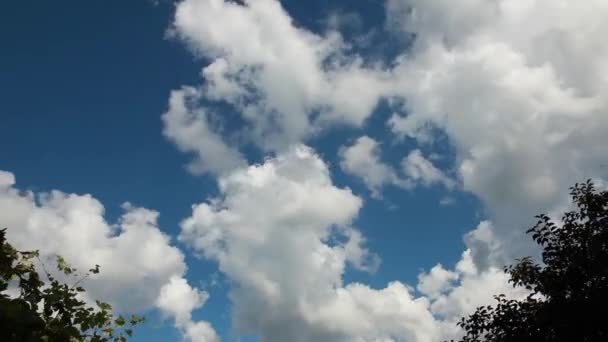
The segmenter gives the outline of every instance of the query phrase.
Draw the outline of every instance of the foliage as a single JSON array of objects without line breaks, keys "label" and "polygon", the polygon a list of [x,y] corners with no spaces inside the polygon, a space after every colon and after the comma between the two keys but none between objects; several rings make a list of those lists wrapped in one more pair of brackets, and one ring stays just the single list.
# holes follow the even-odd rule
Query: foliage
[{"label": "foliage", "polygon": [[[6,241],[6,229],[1,229],[0,237],[0,340],[8,342],[35,341],[89,341],[93,342],[112,341],[125,341],[133,333],[132,328],[143,321],[143,318],[133,315],[128,319],[122,316],[115,317],[109,304],[96,301],[96,308],[88,306],[81,298],[80,293],[86,291],[80,285],[89,275],[99,273],[99,265],[97,265],[70,286],[61,282],[48,271],[40,259],[38,251],[19,251]],[[61,257],[57,255],[56,268],[67,277],[79,277],[78,273]],[[20,293],[16,296],[8,296],[9,286],[17,286]],[[41,277],[37,270],[37,265],[43,269],[46,283]]]},{"label": "foliage", "polygon": [[560,227],[546,215],[536,216],[540,220],[529,232],[534,240],[542,249],[542,264],[536,264],[529,257],[518,260],[517,264],[504,268],[510,276],[510,282],[516,287],[522,287],[530,291],[530,295],[524,300],[507,299],[504,295],[496,296],[497,305],[478,308],[475,313],[461,320],[459,326],[467,332],[460,342],[488,341],[493,342],[560,341],[608,341],[608,324],[604,321],[608,314],[608,191],[597,191],[591,181],[571,187],[571,195],[576,208],[563,214]]}]

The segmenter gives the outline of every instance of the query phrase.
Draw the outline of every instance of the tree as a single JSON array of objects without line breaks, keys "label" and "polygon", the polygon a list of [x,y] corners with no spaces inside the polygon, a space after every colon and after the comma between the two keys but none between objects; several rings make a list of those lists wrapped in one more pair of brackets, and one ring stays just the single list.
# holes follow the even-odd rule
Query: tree
[{"label": "tree", "polygon": [[531,292],[524,300],[507,299],[504,295],[495,296],[497,303],[493,306],[480,307],[471,315],[462,319],[458,325],[466,332],[460,342],[490,341],[488,342],[565,341],[573,342],[608,341],[608,263],[608,191],[597,191],[591,181],[571,187],[571,194],[575,209],[564,214],[561,219],[561,225],[556,224],[546,215],[539,215],[537,224],[526,233],[532,233],[532,238],[542,249],[542,264],[537,264],[529,257],[521,259],[514,265],[505,268],[514,287],[523,287]]},{"label": "tree", "polygon": [[[133,315],[128,319],[120,315],[116,317],[112,314],[112,307],[107,303],[96,301],[96,308],[87,305],[79,294],[85,291],[80,285],[89,275],[99,273],[99,264],[75,281],[73,285],[62,283],[48,271],[40,259],[38,251],[19,251],[6,241],[6,229],[1,229],[0,234],[0,340],[5,342],[54,341],[89,341],[93,342],[112,341],[126,341],[132,334],[132,328],[143,321],[143,318]],[[62,257],[57,256],[56,269],[67,277],[79,277],[77,271],[68,265]],[[19,294],[15,296],[8,296],[9,285],[18,287]],[[36,266],[44,270],[45,283],[38,272]]]}]

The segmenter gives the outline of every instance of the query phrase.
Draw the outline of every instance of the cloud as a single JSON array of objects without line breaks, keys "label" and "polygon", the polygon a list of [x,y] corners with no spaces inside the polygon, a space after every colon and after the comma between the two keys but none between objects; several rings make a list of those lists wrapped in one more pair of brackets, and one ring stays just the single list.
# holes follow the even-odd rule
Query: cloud
[{"label": "cloud", "polygon": [[409,153],[409,155],[402,160],[402,169],[407,178],[414,183],[419,183],[425,186],[429,186],[435,184],[441,184],[450,189],[455,186],[455,182],[444,174],[441,170],[437,168],[427,159],[423,156],[420,150],[416,149]]},{"label": "cloud", "polygon": [[220,269],[231,282],[230,297],[234,305],[234,322],[239,333],[256,335],[263,341],[407,341],[425,342],[457,337],[461,333],[456,324],[462,314],[472,312],[477,306],[491,303],[493,294],[502,293],[518,298],[525,296],[525,291],[513,289],[501,269],[493,267],[481,270],[474,264],[470,250],[466,251],[452,272],[439,265],[420,275],[417,287],[422,296],[418,296],[413,288],[396,281],[379,290],[360,283],[344,284],[343,277],[347,264],[366,270],[373,255],[363,247],[364,239],[361,233],[349,226],[361,206],[361,200],[346,189],[338,188],[332,184],[327,167],[312,150],[300,145],[262,164],[239,169],[219,179],[221,196],[194,206],[192,215],[182,222],[181,240],[209,259],[217,261]]},{"label": "cloud", "polygon": [[[443,132],[457,153],[455,167],[464,189],[478,196],[484,203],[499,233],[526,222],[512,222],[511,216],[529,217],[561,202],[571,184],[586,177],[605,178],[608,169],[600,167],[607,152],[603,133],[608,127],[606,92],[607,50],[602,43],[608,26],[603,19],[608,10],[602,0],[561,5],[549,0],[537,1],[531,4],[519,4],[502,1],[467,0],[455,8],[450,1],[387,0],[387,27],[398,35],[416,34],[414,45],[395,59],[388,67],[363,62],[363,58],[352,53],[340,34],[331,30],[318,34],[296,26],[277,0],[245,1],[241,3],[216,0],[187,0],[178,3],[171,33],[191,46],[193,51],[212,60],[203,70],[204,84],[197,91],[205,100],[226,102],[235,106],[248,125],[242,131],[265,150],[280,151],[331,125],[346,124],[361,126],[370,115],[380,98],[402,98],[404,106],[395,113],[388,125],[396,135],[413,137],[423,144],[428,143],[434,128]],[[372,191],[391,181],[391,171],[380,166],[366,176]],[[424,182],[443,178],[419,172],[426,163],[418,163],[409,171],[436,178],[418,178]],[[208,129],[199,134],[220,142],[219,133]],[[216,155],[211,154],[202,164],[212,165]],[[414,154],[411,162],[424,162]]]},{"label": "cloud", "polygon": [[[421,291],[427,293],[432,300],[430,307],[431,312],[437,317],[445,322],[450,322],[455,326],[456,322],[465,314],[472,313],[477,307],[490,304],[494,295],[503,294],[510,298],[517,299],[524,299],[530,292],[522,288],[513,288],[508,281],[509,277],[501,268],[491,267],[484,269],[479,269],[472,259],[470,250],[466,250],[457,264],[454,271],[445,270],[441,265],[434,266],[430,273],[421,275],[418,287]],[[455,335],[460,333],[457,329],[449,333]]]},{"label": "cloud", "polygon": [[297,146],[275,158],[267,159],[264,164],[240,169],[219,179],[221,197],[194,206],[192,216],[183,221],[180,239],[192,246],[207,258],[218,261],[220,270],[234,283],[230,296],[234,304],[234,318],[238,332],[258,335],[263,341],[386,341],[413,338],[417,341],[430,341],[439,336],[440,331],[429,310],[429,302],[423,298],[415,298],[408,287],[398,282],[391,283],[386,288],[378,290],[356,283],[344,285],[342,277],[348,264],[365,270],[373,256],[362,246],[364,240],[361,234],[350,226],[363,202],[348,189],[339,188],[333,185],[326,165],[312,150],[303,146]]},{"label": "cloud", "polygon": [[439,203],[440,203],[441,206],[449,206],[454,204],[455,202],[454,198],[447,196],[441,199]]},{"label": "cloud", "polygon": [[[492,266],[503,266],[511,263],[512,261],[505,253],[506,249],[501,237],[497,236],[497,232],[495,227],[491,221],[484,220],[473,230],[467,233],[464,240],[467,246],[471,251],[471,258],[480,269],[486,269]],[[520,239],[524,236],[520,235]]]},{"label": "cloud", "polygon": [[192,311],[203,306],[209,296],[207,292],[192,288],[185,279],[177,277],[173,277],[160,289],[160,294],[156,302],[157,306],[165,313],[175,318],[176,326],[184,332],[184,336],[190,341],[197,342],[217,342],[219,339],[215,332],[207,322],[193,322],[191,315]]},{"label": "cloud", "polygon": [[417,289],[423,294],[432,298],[436,298],[448,289],[452,287],[452,283],[458,278],[458,273],[446,270],[440,263],[432,268],[428,273],[421,273],[418,277],[418,282]]},{"label": "cloud", "polygon": [[[176,282],[185,286],[173,289],[174,296],[187,295],[178,293],[188,285],[183,277],[186,271],[183,255],[179,249],[171,245],[168,237],[162,233],[157,224],[158,212],[125,204],[124,213],[114,226],[104,220],[104,206],[90,195],[69,194],[56,190],[46,193],[34,193],[30,191],[22,191],[14,187],[15,177],[11,172],[0,171],[0,227],[7,227],[7,239],[19,250],[40,250],[42,259],[51,262],[58,253],[77,269],[83,271],[97,264],[101,265],[101,273],[93,276],[85,282],[88,297],[110,302],[117,311],[140,312],[154,308],[162,289]],[[171,311],[179,321],[202,303],[197,306],[191,306]]]},{"label": "cloud", "polygon": [[0,170],[0,187],[9,187],[15,184],[15,178],[13,174],[9,172],[3,171]]},{"label": "cloud", "polygon": [[482,269],[478,268],[472,258],[470,249],[466,249],[452,271],[437,263],[429,272],[420,274],[417,289],[429,303],[429,310],[441,332],[441,340],[451,340],[458,339],[462,336],[463,332],[457,325],[463,316],[473,313],[479,307],[495,303],[494,296],[498,294],[505,294],[508,298],[523,299],[530,293],[526,290],[521,288],[514,288],[508,281],[508,275],[504,273],[502,269],[494,267]]},{"label": "cloud", "polygon": [[192,215],[182,222],[180,239],[207,258],[218,262],[220,270],[231,282],[230,297],[234,305],[233,317],[238,333],[256,335],[263,341],[409,341],[424,342],[452,338],[461,333],[455,324],[462,313],[471,312],[478,305],[490,304],[495,291],[521,296],[519,292],[511,289],[502,270],[494,268],[481,272],[473,263],[470,250],[466,252],[454,271],[449,271],[438,265],[427,274],[421,274],[417,288],[423,296],[418,296],[414,289],[398,281],[390,282],[385,288],[375,289],[360,283],[345,284],[343,278],[348,265],[364,270],[373,270],[374,256],[363,245],[365,240],[361,233],[350,226],[363,202],[349,190],[333,185],[326,165],[310,148],[300,145],[261,164],[239,169],[219,178],[220,195],[193,207]]},{"label": "cloud", "polygon": [[362,136],[349,146],[342,146],[339,151],[339,155],[341,159],[340,164],[341,168],[348,174],[361,178],[366,185],[371,190],[373,196],[377,198],[380,197],[381,187],[391,184],[403,187],[411,187],[411,184],[401,179],[393,168],[380,160],[380,146],[375,140],[367,136]]},{"label": "cloud", "polygon": [[328,30],[323,36],[296,26],[277,0],[262,0],[237,2],[218,0],[187,0],[178,3],[171,31],[172,36],[186,42],[195,53],[209,58],[212,62],[204,67],[202,74],[205,83],[201,88],[202,93],[208,101],[222,101],[235,107],[247,124],[243,132],[264,150],[280,151],[295,143],[300,142],[324,128],[336,124],[360,126],[374,109],[384,90],[387,76],[379,66],[365,67],[361,58],[345,54],[348,47],[336,30]]},{"label": "cloud", "polygon": [[362,136],[349,146],[342,146],[339,151],[340,165],[343,170],[350,175],[360,178],[371,191],[372,197],[380,198],[382,186],[392,185],[406,189],[411,189],[417,186],[429,186],[437,184],[443,185],[448,189],[454,188],[456,183],[433,165],[431,161],[427,160],[418,149],[411,151],[408,156],[404,157],[401,163],[402,173],[397,172],[392,166],[382,161],[380,155],[381,152],[379,143],[373,139],[367,136]]},{"label": "cloud", "polygon": [[197,157],[187,166],[192,173],[202,173],[209,172],[217,174],[228,171],[234,168],[245,164],[243,157],[236,148],[227,145],[219,133],[210,126],[208,111],[197,104],[201,97],[200,92],[192,87],[183,87],[182,89],[172,91],[169,101],[169,107],[162,117],[164,125],[163,134],[174,142],[181,151],[194,153]]},{"label": "cloud", "polygon": [[604,132],[608,129],[607,102],[608,80],[605,76],[608,69],[608,50],[603,43],[608,27],[604,18],[608,11],[605,1],[574,2],[562,3],[545,0],[526,3],[517,2],[469,0],[454,6],[450,1],[391,0],[386,3],[389,26],[397,34],[416,32],[416,42],[407,56],[399,59],[393,71],[396,87],[405,101],[405,107],[390,120],[390,127],[396,135],[418,138],[429,126],[443,131],[456,150],[456,165],[464,190],[472,192],[482,200],[493,222],[494,235],[508,247],[505,253],[512,256],[531,252],[522,241],[523,227],[530,224],[534,215],[561,206],[571,185],[589,177],[606,178],[608,171],[600,166],[608,153],[608,147]]},{"label": "cloud", "polygon": [[361,32],[363,29],[363,20],[360,14],[356,12],[351,12],[339,10],[331,10],[327,16],[321,21],[326,27],[330,31],[335,31],[339,32],[344,31],[353,31],[357,33]]},{"label": "cloud", "polygon": [[[608,171],[600,167],[608,152],[604,133],[608,128],[607,110],[608,80],[606,76],[608,51],[603,43],[608,26],[603,19],[608,12],[608,6],[603,1],[557,3],[553,1],[518,2],[465,0],[456,7],[448,1],[389,0],[387,4],[388,26],[396,33],[412,32],[416,34],[416,42],[407,57],[399,59],[393,72],[405,106],[389,120],[389,126],[398,137],[408,136],[428,145],[428,129],[438,129],[444,133],[456,151],[456,165],[463,188],[481,198],[491,220],[482,222],[464,237],[468,249],[459,266],[466,264],[477,271],[464,273],[439,266],[421,276],[420,290],[436,297],[431,305],[431,310],[442,317],[456,317],[480,304],[472,294],[506,293],[516,297],[524,294],[512,292],[500,268],[517,257],[534,254],[531,243],[524,236],[524,228],[534,222],[533,215],[543,212],[555,213],[567,206],[567,188],[578,181],[591,177],[605,179]],[[447,294],[440,294],[453,280],[455,274],[463,274]]]},{"label": "cloud", "polygon": [[[492,294],[511,291],[500,268],[514,256],[530,255],[532,248],[522,234],[537,213],[567,207],[567,187],[585,178],[606,179],[608,111],[608,49],[603,42],[608,30],[606,1],[558,2],[547,0],[525,2],[466,0],[455,7],[452,1],[387,0],[387,27],[398,35],[417,36],[413,46],[387,67],[366,63],[348,50],[349,45],[336,31],[317,34],[295,26],[278,1],[262,0],[238,3],[215,0],[186,0],[178,3],[172,33],[212,62],[203,69],[204,84],[196,90],[205,101],[223,101],[237,108],[248,125],[242,130],[260,148],[280,154],[261,165],[224,172],[220,179],[221,197],[195,206],[192,216],[183,222],[181,237],[207,257],[218,261],[221,269],[236,285],[232,295],[240,328],[259,334],[263,340],[296,340],[295,331],[304,340],[372,340],[408,338],[418,341],[457,334],[447,323],[479,304],[487,303]],[[434,131],[441,131],[455,152],[453,180],[416,149],[405,157],[399,170],[382,161],[379,143],[365,135],[339,151],[344,172],[361,178],[376,197],[385,185],[409,183],[455,187],[475,194],[483,203],[488,219],[464,237],[468,249],[454,271],[438,266],[421,275],[418,289],[425,297],[415,298],[408,287],[397,282],[380,291],[358,284],[341,284],[347,258],[355,267],[364,253],[348,253],[344,243],[333,244],[330,237],[337,234],[348,241],[356,230],[347,227],[361,205],[332,184],[322,162],[312,152],[285,152],[293,145],[335,124],[362,127],[381,98],[401,99],[387,125],[399,140],[410,136],[422,146],[432,146]],[[370,297],[379,302],[391,295],[406,301],[387,316],[365,300]],[[408,309],[425,319],[417,323],[421,335],[410,335]],[[321,200],[327,190],[333,197],[343,193],[339,208]],[[222,142],[221,132],[209,129],[202,133]],[[378,323],[378,316],[389,322],[397,316],[402,325]],[[268,314],[261,318],[253,308],[263,308]],[[293,174],[288,176],[277,171],[288,166]],[[291,277],[287,279],[271,270],[275,267]],[[290,240],[297,236],[304,242],[301,246]],[[292,273],[301,268],[308,277]],[[214,158],[206,158],[201,164],[212,164]],[[292,227],[288,235],[280,227]]]}]

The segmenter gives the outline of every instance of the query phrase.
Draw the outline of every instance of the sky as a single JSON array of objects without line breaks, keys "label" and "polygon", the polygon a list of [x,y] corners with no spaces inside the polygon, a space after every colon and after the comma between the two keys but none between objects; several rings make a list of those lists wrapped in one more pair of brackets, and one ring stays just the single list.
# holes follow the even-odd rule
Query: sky
[{"label": "sky", "polygon": [[570,206],[567,188],[590,177],[602,188],[608,178],[608,46],[603,41],[608,32],[608,2],[603,0],[573,1],[443,0],[279,1],[275,0],[87,1],[66,0],[55,2],[23,1],[6,3],[0,14],[0,226],[8,228],[8,239],[20,249],[40,249],[47,260],[59,253],[81,270],[100,264],[102,273],[86,281],[87,296],[109,301],[117,312],[136,312],[148,317],[132,341],[218,341],[425,342],[459,337],[457,320],[502,292],[517,299],[527,294],[510,286],[501,268],[518,257],[539,253],[524,234],[541,212],[556,217]]}]

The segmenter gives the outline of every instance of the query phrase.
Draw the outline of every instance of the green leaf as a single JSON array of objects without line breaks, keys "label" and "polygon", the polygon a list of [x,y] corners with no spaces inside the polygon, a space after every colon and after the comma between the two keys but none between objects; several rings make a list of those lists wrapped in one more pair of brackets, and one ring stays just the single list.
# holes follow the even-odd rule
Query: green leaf
[{"label": "green leaf", "polygon": [[93,274],[98,274],[100,271],[100,266],[96,264],[94,268],[89,269],[89,272]]},{"label": "green leaf", "polygon": [[112,310],[112,306],[110,304],[98,301],[97,300],[97,304],[100,309],[104,311],[110,311]]},{"label": "green leaf", "polygon": [[115,319],[116,326],[117,324],[119,327],[124,325],[126,321],[125,320],[123,316],[117,316],[119,317]]}]

